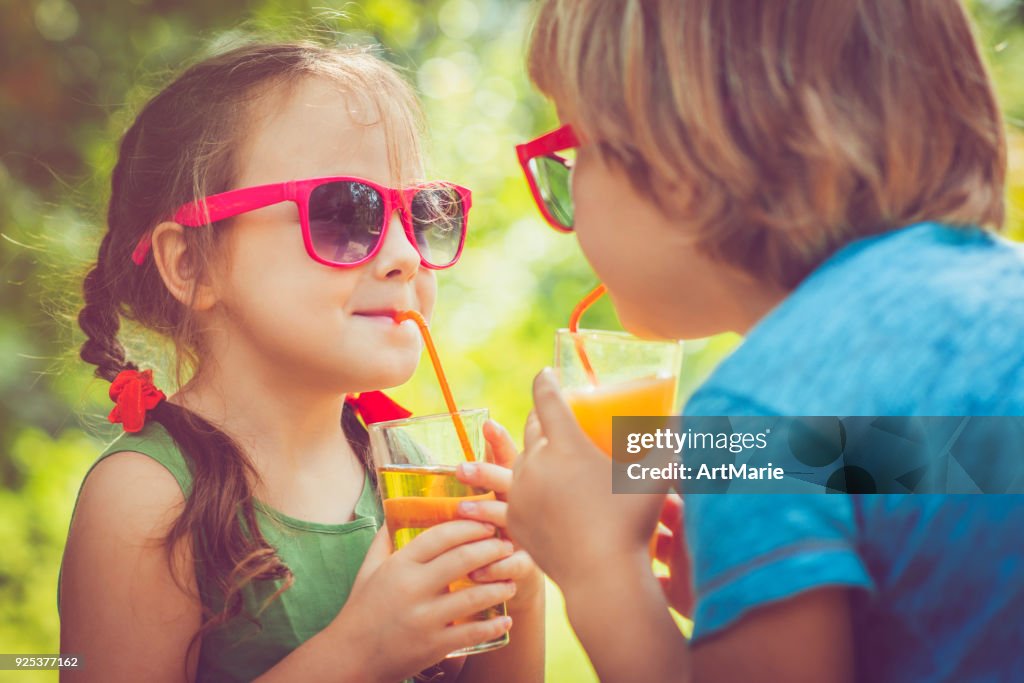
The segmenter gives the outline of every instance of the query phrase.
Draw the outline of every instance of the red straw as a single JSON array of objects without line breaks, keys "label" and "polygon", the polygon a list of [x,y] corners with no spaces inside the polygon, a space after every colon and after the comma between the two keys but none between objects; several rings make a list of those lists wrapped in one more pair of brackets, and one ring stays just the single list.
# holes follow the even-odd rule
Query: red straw
[{"label": "red straw", "polygon": [[573,336],[576,349],[588,378],[593,386],[599,385],[596,374],[585,352],[583,340],[578,334],[579,323],[583,313],[591,307],[606,291],[606,286],[601,282],[577,304],[570,317],[569,329]]},{"label": "red straw", "polygon": [[467,461],[475,461],[475,456],[462,420],[457,408],[426,322],[418,311],[413,310],[397,311],[393,317],[397,324],[407,320],[413,320],[419,328],[429,354],[446,403]]}]

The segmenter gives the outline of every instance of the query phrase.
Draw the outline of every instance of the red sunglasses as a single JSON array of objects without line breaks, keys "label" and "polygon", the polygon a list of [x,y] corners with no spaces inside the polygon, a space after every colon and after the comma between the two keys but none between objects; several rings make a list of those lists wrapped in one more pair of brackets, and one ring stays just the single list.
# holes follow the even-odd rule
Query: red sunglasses
[{"label": "red sunglasses", "polygon": [[[287,201],[293,201],[298,208],[304,244],[308,255],[317,262],[331,267],[354,267],[373,259],[380,250],[393,212],[397,209],[407,237],[421,257],[421,264],[428,269],[448,268],[457,261],[464,245],[472,193],[466,188],[446,182],[423,183],[402,189],[389,188],[359,177],[326,177],[250,187],[217,194],[183,205],[175,211],[172,220],[186,227],[205,226],[240,214]],[[143,263],[151,246],[151,237],[148,233],[139,243],[131,256],[137,266]]]},{"label": "red sunglasses", "polygon": [[530,142],[516,146],[516,152],[535,201],[546,220],[555,229],[562,232],[571,232],[573,228],[574,207],[571,192],[572,161],[555,153],[577,147],[580,143],[571,125],[567,124]]}]

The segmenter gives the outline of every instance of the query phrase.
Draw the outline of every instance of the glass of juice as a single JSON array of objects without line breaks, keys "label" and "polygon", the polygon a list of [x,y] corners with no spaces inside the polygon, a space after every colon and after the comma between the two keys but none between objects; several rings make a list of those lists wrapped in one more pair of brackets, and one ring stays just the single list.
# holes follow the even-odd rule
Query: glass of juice
[{"label": "glass of juice", "polygon": [[564,395],[582,429],[608,456],[612,456],[612,416],[665,416],[674,414],[682,356],[682,342],[642,340],[625,332],[559,329],[556,334],[555,366]]},{"label": "glass of juice", "polygon": [[[427,529],[442,522],[458,519],[456,512],[459,501],[496,498],[493,492],[465,485],[455,477],[456,466],[467,459],[451,414],[445,413],[371,424],[369,431],[384,513],[393,546],[397,550]],[[489,417],[486,408],[458,411],[475,458],[482,461],[485,456],[484,424]],[[496,639],[450,653],[448,658],[489,651],[508,644],[510,634],[506,633]],[[502,603],[473,615],[470,619],[485,620],[506,615],[506,605]],[[455,591],[475,584],[471,579],[465,577],[449,585],[449,590]]]}]

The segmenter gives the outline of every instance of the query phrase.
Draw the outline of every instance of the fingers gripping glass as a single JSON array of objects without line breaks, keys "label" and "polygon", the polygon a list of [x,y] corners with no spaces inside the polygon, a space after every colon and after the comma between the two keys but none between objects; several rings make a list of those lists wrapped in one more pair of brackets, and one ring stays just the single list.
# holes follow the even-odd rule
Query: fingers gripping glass
[{"label": "fingers gripping glass", "polygon": [[534,198],[542,214],[552,227],[562,232],[569,232],[573,230],[574,207],[571,192],[571,176],[573,164],[570,159],[555,153],[575,148],[579,145],[578,139],[570,125],[567,124],[556,130],[548,133],[530,142],[518,145],[515,149]]},{"label": "fingers gripping glass", "polygon": [[[244,213],[287,201],[294,202],[298,208],[303,239],[308,255],[321,264],[336,267],[357,266],[372,259],[381,248],[393,212],[397,209],[406,235],[418,252],[423,266],[430,269],[445,269],[457,262],[464,245],[472,193],[464,187],[444,182],[419,184],[403,189],[393,189],[357,177],[329,177],[258,186],[220,193],[183,205],[174,214],[171,220],[187,227],[200,227]],[[142,264],[151,246],[148,233],[138,244],[132,256],[133,263]]]}]

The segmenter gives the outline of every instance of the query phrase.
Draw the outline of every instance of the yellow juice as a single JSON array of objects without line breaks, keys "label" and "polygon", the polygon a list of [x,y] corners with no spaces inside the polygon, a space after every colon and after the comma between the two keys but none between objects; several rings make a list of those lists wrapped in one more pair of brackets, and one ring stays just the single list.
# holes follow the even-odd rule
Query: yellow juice
[{"label": "yellow juice", "polygon": [[[428,528],[446,521],[458,519],[457,507],[460,502],[465,501],[495,499],[495,493],[464,484],[455,477],[455,467],[443,465],[388,465],[377,468],[384,513],[393,546],[396,550],[402,547]],[[479,612],[472,617],[476,620],[485,620],[506,614],[505,604],[501,604]],[[466,577],[449,585],[449,590],[453,591],[473,585],[473,581]],[[491,642],[496,644],[507,642],[506,634]]]},{"label": "yellow juice", "polygon": [[428,528],[440,523],[457,519],[457,507],[460,502],[495,498],[494,493],[463,484],[455,476],[455,467],[442,465],[387,465],[378,468],[384,512],[394,548],[399,549]]},{"label": "yellow juice", "polygon": [[565,392],[565,396],[577,420],[590,439],[608,455],[612,456],[612,416],[651,416],[670,415],[674,407],[677,383],[676,378],[668,375],[657,375],[619,383],[574,389]]}]

